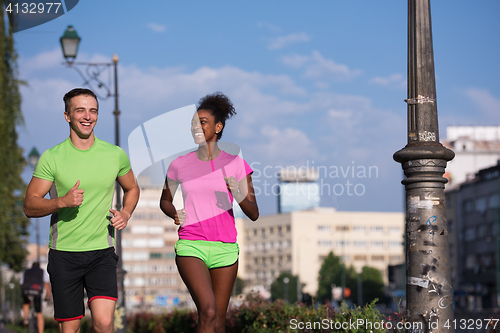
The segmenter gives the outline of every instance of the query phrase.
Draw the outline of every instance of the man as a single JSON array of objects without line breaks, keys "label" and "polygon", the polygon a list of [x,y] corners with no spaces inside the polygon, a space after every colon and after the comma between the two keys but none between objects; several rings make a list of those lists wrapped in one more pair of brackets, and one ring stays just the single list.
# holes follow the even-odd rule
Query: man
[{"label": "man", "polygon": [[39,262],[33,262],[32,267],[26,270],[19,281],[22,286],[23,298],[23,303],[22,307],[23,311],[24,324],[26,327],[28,323],[29,309],[31,302],[29,295],[33,295],[33,304],[37,319],[38,333],[44,333],[44,318],[42,312],[42,305],[41,298],[45,286],[46,294],[45,300],[49,300],[50,296],[50,287],[48,274],[40,268]]},{"label": "man", "polygon": [[[24,206],[24,213],[29,217],[39,217],[52,214],[49,245],[49,261],[47,269],[50,276],[54,305],[54,317],[59,323],[60,332],[78,332],[85,308],[83,303],[84,287],[88,297],[88,304],[92,317],[93,332],[114,332],[113,317],[117,293],[116,265],[118,258],[114,251],[114,230],[121,230],[126,227],[138,201],[140,191],[130,166],[129,160],[125,152],[120,148],[94,137],[94,129],[98,116],[98,102],[96,96],[91,90],[76,88],[64,95],[65,109],[64,116],[70,127],[70,135],[68,139],[45,152],[41,156],[27,190]],[[124,191],[123,208],[121,212],[111,209],[115,179]],[[50,199],[44,198],[50,190]]]}]

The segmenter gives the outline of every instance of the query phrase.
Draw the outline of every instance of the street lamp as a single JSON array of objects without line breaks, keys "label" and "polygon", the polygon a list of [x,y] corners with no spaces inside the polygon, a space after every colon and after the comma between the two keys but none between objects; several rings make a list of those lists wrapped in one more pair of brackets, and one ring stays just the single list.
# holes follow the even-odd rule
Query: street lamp
[{"label": "street lamp", "polygon": [[284,301],[287,302],[288,302],[288,284],[290,281],[291,280],[287,277],[284,277],[283,281],[284,283]]},{"label": "street lamp", "polygon": [[[28,156],[28,165],[34,170],[39,160],[40,156],[40,155],[36,147],[33,147]],[[37,252],[37,262],[40,263],[40,238],[39,223],[39,219],[35,217],[36,228],[36,232]]]},{"label": "street lamp", "polygon": [[453,159],[454,153],[439,142],[439,134],[437,108],[430,7],[430,0],[408,0],[408,93],[407,104],[408,126],[408,143],[404,148],[394,154],[394,159],[402,165],[406,178],[401,182],[405,185],[406,195],[406,280],[407,322],[420,323],[425,331],[435,328],[437,332],[455,332],[454,327],[446,330],[442,323],[453,322],[453,292],[450,283],[450,276],[444,186],[447,181],[443,176],[447,162]]},{"label": "street lamp", "polygon": [[[60,40],[63,53],[67,66],[75,69],[82,78],[84,86],[89,86],[99,98],[104,100],[112,96],[114,97],[115,107],[113,113],[115,117],[115,145],[120,146],[119,133],[119,118],[120,112],[118,106],[118,74],[117,72],[118,56],[114,54],[111,63],[73,62],[77,55],[78,46],[81,39],[71,24],[66,30]],[[115,229],[115,240],[116,254],[120,257],[117,266],[118,300],[118,304],[115,310],[115,329],[117,333],[126,333],[126,313],[125,302],[124,279],[125,272],[122,265],[121,231]],[[109,85],[101,81],[99,77],[101,73],[109,69],[113,65],[114,75],[114,93],[111,92]],[[115,193],[116,197],[115,204],[115,210],[120,211],[122,207],[121,189],[116,181],[115,184]],[[104,89],[105,95],[99,95],[99,89]],[[78,66],[85,66],[85,73],[80,70]],[[97,84],[97,89],[93,87]]]}]

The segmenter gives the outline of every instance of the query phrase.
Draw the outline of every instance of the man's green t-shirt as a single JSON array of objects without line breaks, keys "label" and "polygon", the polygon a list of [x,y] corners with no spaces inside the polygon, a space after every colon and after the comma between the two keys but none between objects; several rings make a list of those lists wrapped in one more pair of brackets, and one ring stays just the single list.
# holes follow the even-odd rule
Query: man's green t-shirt
[{"label": "man's green t-shirt", "polygon": [[84,189],[83,202],[79,207],[61,209],[51,217],[50,238],[49,245],[51,249],[76,252],[98,250],[114,246],[114,229],[110,224],[110,214],[109,209],[111,208],[115,181],[117,177],[125,175],[131,168],[127,154],[121,148],[96,138],[92,147],[86,150],[81,150],[74,147],[69,137],[63,142],[44,152],[40,158],[34,173],[34,177],[54,182],[57,193],[55,197],[63,196],[80,180],[79,189]]}]

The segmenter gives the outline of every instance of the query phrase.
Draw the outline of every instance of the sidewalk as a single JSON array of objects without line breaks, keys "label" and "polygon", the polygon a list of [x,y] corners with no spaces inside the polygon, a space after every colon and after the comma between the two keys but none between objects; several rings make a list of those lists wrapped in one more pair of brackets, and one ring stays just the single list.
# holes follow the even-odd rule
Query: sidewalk
[{"label": "sidewalk", "polygon": [[12,331],[7,329],[8,328],[0,328],[0,333],[16,333]]}]

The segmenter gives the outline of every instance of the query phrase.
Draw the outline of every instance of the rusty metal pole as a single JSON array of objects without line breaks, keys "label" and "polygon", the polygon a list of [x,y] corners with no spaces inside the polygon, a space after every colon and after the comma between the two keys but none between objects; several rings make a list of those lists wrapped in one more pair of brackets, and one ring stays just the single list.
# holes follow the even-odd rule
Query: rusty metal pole
[{"label": "rusty metal pole", "polygon": [[447,162],[453,159],[454,153],[440,144],[438,124],[430,6],[430,0],[408,0],[408,97],[407,101],[408,117],[408,143],[404,148],[394,154],[394,159],[402,165],[406,177],[402,182],[406,190],[406,274],[407,278],[406,293],[407,306],[406,320],[414,325],[408,332],[455,332],[453,301],[453,293],[451,285],[448,257],[447,223],[445,206],[444,185],[447,181],[443,176]]}]

